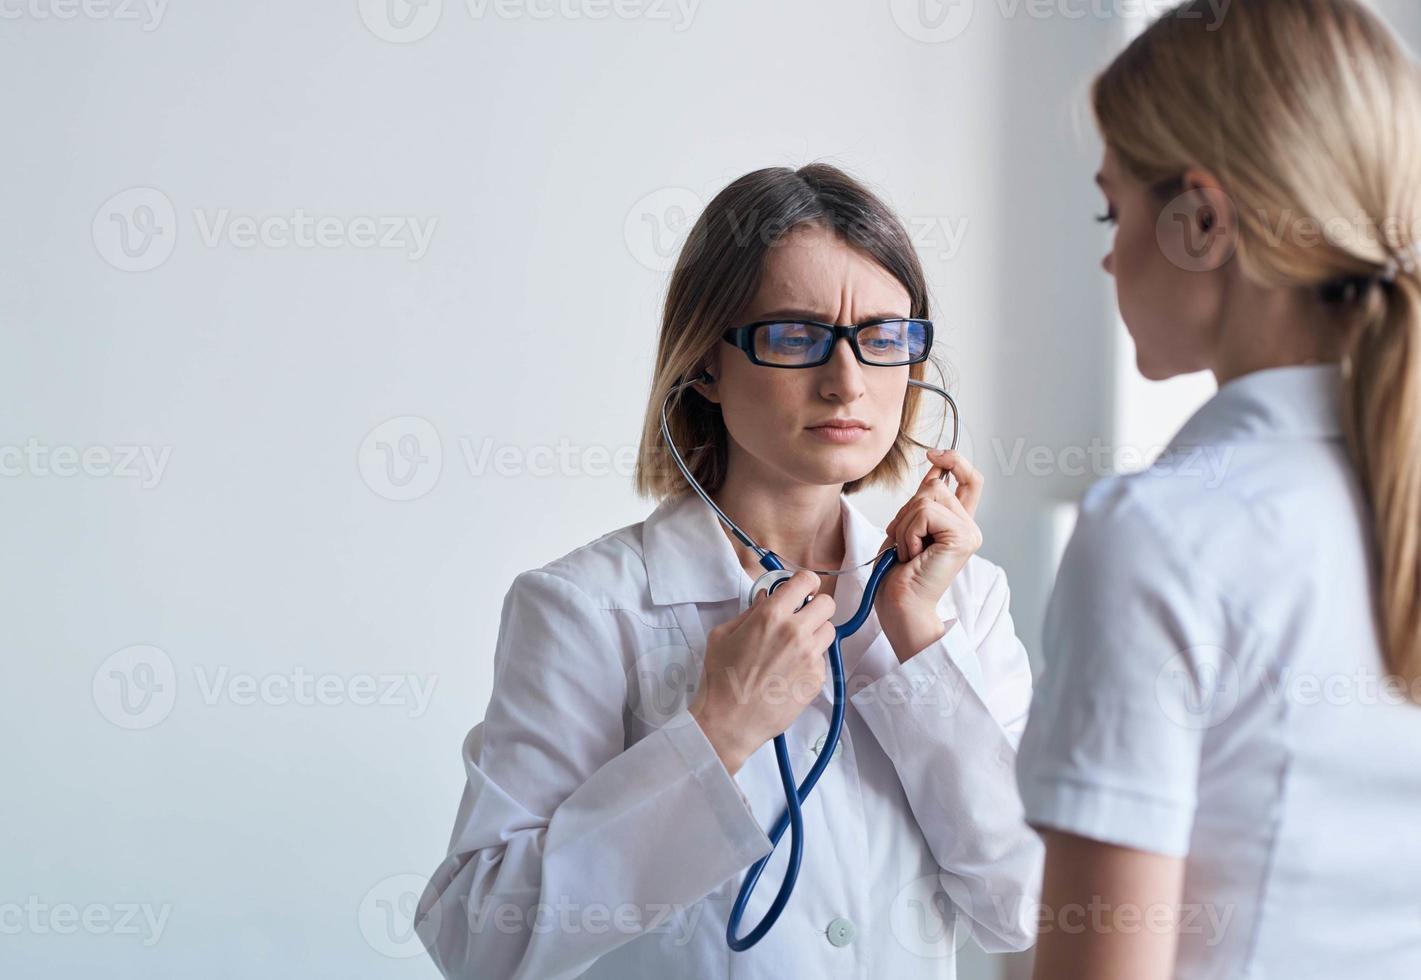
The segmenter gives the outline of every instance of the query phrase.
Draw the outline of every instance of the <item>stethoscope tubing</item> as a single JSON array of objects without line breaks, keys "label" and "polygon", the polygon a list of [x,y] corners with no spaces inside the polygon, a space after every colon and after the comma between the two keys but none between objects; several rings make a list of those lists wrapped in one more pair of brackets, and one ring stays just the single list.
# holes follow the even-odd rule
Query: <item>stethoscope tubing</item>
[{"label": "stethoscope tubing", "polygon": [[[784,732],[774,737],[774,749],[786,800],[786,808],[769,832],[772,850],[748,869],[728,919],[726,934],[728,946],[736,952],[747,950],[760,941],[778,919],[795,887],[803,851],[803,825],[801,808],[832,758],[840,740],[845,704],[845,682],[840,641],[856,632],[867,618],[883,576],[898,560],[896,548],[892,548],[879,557],[867,581],[859,608],[851,619],[835,628],[835,636],[828,650],[833,686],[833,704],[829,728],[818,758],[797,788]],[[744,911],[764,869],[787,828],[791,829],[791,847],[787,869],[777,894],[760,922],[744,938],[736,936]],[[783,566],[774,552],[767,552],[761,563],[769,570],[781,570]],[[770,587],[771,593],[783,582],[775,582]]]},{"label": "stethoscope tubing", "polygon": [[[774,924],[785,907],[795,887],[803,855],[803,830],[802,807],[839,746],[844,713],[845,691],[841,641],[856,632],[869,616],[884,574],[900,560],[895,546],[877,556],[864,588],[862,599],[853,617],[835,628],[835,636],[827,652],[833,684],[833,702],[829,729],[819,755],[802,782],[797,785],[784,732],[773,737],[777,765],[787,805],[769,833],[772,850],[749,867],[733,905],[726,927],[727,944],[734,951],[745,951],[759,942]],[[761,547],[722,510],[695,479],[672,440],[666,412],[671,398],[682,389],[706,378],[702,375],[673,385],[661,404],[660,429],[674,460],[691,488],[705,501],[736,538],[755,552],[767,573],[788,571],[775,553]],[[736,937],[748,901],[787,827],[791,835],[788,864],[778,892],[760,922],[744,937]],[[945,389],[910,377],[908,384],[940,394],[948,403],[954,420],[950,449],[956,450],[960,433],[960,417],[956,403]],[[772,593],[789,578],[785,576],[769,582],[768,592]],[[819,575],[839,575],[854,569],[816,572]]]}]

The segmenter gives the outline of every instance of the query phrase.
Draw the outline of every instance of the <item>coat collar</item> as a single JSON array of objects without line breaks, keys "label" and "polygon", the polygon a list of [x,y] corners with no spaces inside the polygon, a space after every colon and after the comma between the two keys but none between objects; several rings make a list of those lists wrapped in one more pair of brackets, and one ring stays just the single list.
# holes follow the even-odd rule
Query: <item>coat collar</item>
[{"label": "coat collar", "polygon": [[[690,602],[716,602],[746,597],[754,579],[738,562],[736,550],[711,507],[695,492],[687,490],[662,502],[645,520],[643,528],[643,554],[651,597],[657,605]],[[886,534],[841,494],[841,519],[846,545],[845,566],[857,566],[873,558]],[[868,568],[856,568],[855,576],[861,583],[866,580]]]},{"label": "coat collar", "polygon": [[1190,417],[1170,443],[1170,449],[1193,448],[1197,446],[1275,438],[1332,439],[1341,437],[1341,372],[1338,364],[1287,366],[1258,370],[1230,380]]}]

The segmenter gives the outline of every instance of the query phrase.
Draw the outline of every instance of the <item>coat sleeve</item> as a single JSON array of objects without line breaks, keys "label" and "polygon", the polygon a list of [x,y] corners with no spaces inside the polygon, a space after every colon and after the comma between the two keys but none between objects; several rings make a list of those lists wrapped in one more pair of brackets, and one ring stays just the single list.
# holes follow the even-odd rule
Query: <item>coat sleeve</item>
[{"label": "coat sleeve", "polygon": [[770,851],[770,841],[700,727],[684,708],[661,727],[627,747],[623,722],[628,682],[611,616],[573,582],[540,568],[518,575],[504,600],[496,649],[493,693],[485,719],[464,742],[466,781],[446,857],[435,871],[416,907],[415,929],[444,977],[555,979],[581,975],[603,954],[647,932],[675,925],[667,920]]},{"label": "coat sleeve", "polygon": [[992,571],[982,596],[972,596],[971,635],[958,618],[943,620],[948,628],[943,637],[853,695],[850,699],[893,764],[917,822],[940,868],[939,880],[950,901],[969,918],[972,936],[988,953],[1024,949],[1034,943],[1044,850],[1038,837],[1026,823],[1015,779],[1015,756],[1031,696],[1031,667],[1010,618],[1006,578],[999,567],[982,564]]}]

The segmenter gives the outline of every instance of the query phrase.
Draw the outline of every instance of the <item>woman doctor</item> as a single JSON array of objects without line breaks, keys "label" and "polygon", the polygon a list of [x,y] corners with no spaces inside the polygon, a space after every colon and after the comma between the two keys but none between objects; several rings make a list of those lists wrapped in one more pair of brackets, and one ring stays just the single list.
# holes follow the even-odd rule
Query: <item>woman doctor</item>
[{"label": "woman doctor", "polygon": [[1047,854],[1036,976],[1045,980],[1421,978],[1421,765],[1421,477],[1421,288],[1414,251],[1421,220],[1421,100],[1416,67],[1379,19],[1353,0],[1234,0],[1220,22],[1204,0],[1193,0],[1151,25],[1095,82],[1092,101],[1107,149],[1098,179],[1117,232],[1106,261],[1143,375],[1156,380],[1208,368],[1220,384],[1149,471],[1097,484],[1087,495],[1046,616],[1044,671],[1021,748],[1018,775],[1028,818],[1045,831]]},{"label": "woman doctor", "polygon": [[[617,978],[954,977],[954,953],[968,933],[988,950],[1017,950],[1031,943],[1042,850],[1023,818],[1012,772],[1032,685],[1026,655],[1014,632],[1002,570],[976,555],[981,476],[960,453],[931,455],[928,474],[885,530],[873,525],[844,494],[899,478],[921,459],[909,437],[923,361],[908,365],[875,338],[929,312],[923,273],[901,223],[872,194],[833,166],[761,169],[734,181],[711,202],[692,229],[669,286],[637,476],[637,489],[662,501],[644,522],[616,530],[514,580],[503,605],[490,706],[463,746],[467,781],[448,851],[419,902],[416,927],[442,973],[452,978]],[[771,738],[784,731],[798,779],[815,760],[830,720],[825,658],[835,627],[858,607],[871,558],[895,544],[904,563],[888,571],[868,621],[843,644],[848,701],[840,746],[804,808],[805,846],[797,887],[774,928],[746,952],[727,948],[726,920],[746,868],[772,850],[766,830],[785,808]],[[729,517],[793,568],[856,571],[824,576],[801,570],[775,592],[748,604],[751,583],[764,571],[671,465],[657,411],[674,384],[705,372],[710,377],[673,403],[669,427],[693,474]],[[788,839],[775,851],[749,904],[741,934],[760,921],[786,870]],[[815,344],[807,321],[851,325],[896,321]],[[748,351],[726,341],[726,330],[759,323]]]}]

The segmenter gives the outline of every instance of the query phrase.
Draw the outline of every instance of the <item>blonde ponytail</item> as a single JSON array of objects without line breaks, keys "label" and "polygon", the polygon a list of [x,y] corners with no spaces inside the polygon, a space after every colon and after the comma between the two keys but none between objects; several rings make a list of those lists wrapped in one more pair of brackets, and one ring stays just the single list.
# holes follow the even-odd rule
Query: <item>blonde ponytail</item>
[{"label": "blonde ponytail", "polygon": [[1344,359],[1342,404],[1345,433],[1372,510],[1379,577],[1377,594],[1379,626],[1389,672],[1406,682],[1406,689],[1415,693],[1421,680],[1421,281],[1406,271],[1377,291],[1382,309],[1363,320]]}]

